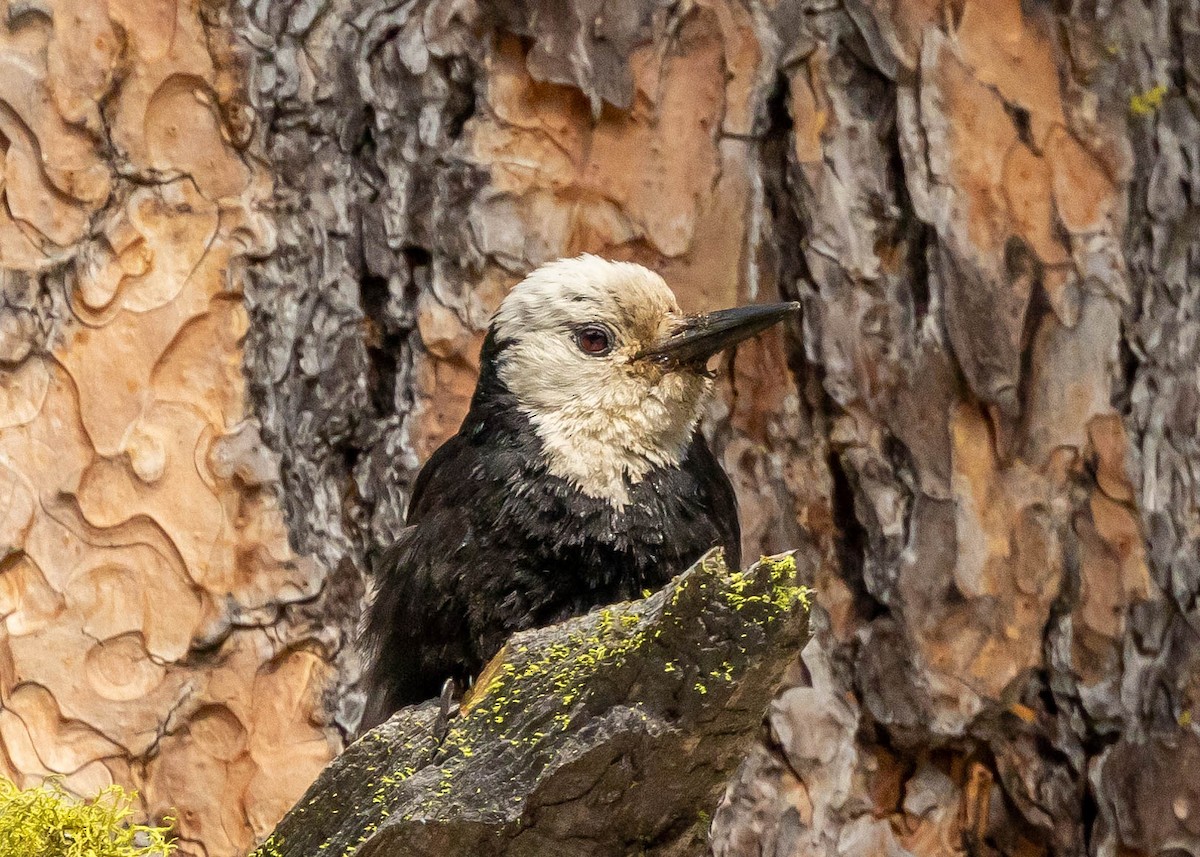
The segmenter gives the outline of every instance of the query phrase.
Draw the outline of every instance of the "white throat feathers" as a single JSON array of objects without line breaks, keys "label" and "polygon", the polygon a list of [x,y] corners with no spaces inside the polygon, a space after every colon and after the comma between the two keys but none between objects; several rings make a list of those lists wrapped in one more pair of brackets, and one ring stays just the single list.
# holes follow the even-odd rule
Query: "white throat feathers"
[{"label": "white throat feathers", "polygon": [[532,423],[545,449],[548,470],[592,497],[606,500],[619,510],[629,502],[629,488],[642,480],[653,468],[680,464],[712,389],[712,380],[700,370],[684,367],[671,369],[633,357],[644,347],[671,333],[682,317],[673,294],[659,275],[641,266],[586,256],[554,262],[537,269],[510,292],[492,320],[497,342],[504,345],[496,372]]}]

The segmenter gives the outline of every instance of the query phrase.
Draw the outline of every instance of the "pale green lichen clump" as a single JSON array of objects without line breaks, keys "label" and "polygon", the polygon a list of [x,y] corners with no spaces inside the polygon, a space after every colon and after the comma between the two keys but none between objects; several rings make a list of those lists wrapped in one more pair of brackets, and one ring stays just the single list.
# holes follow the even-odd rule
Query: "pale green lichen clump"
[{"label": "pale green lichen clump", "polygon": [[55,780],[48,780],[38,787],[22,790],[6,778],[0,777],[0,857],[165,857],[175,849],[174,843],[168,839],[169,825],[161,827],[131,823],[135,793],[127,792],[119,785],[108,786],[90,801],[80,801],[71,796]]}]

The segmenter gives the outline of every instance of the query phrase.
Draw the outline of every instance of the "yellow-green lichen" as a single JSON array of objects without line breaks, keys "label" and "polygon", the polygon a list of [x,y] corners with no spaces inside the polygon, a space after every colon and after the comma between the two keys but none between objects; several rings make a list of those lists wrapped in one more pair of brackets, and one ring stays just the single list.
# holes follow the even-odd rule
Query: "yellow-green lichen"
[{"label": "yellow-green lichen", "polygon": [[733,664],[724,661],[718,669],[711,670],[709,674],[711,678],[718,678],[726,682],[732,683],[733,679]]},{"label": "yellow-green lichen", "polygon": [[115,785],[104,788],[93,800],[81,801],[74,798],[55,780],[48,780],[38,787],[22,790],[6,778],[0,777],[0,855],[29,855],[39,857],[158,857],[170,854],[176,846],[168,838],[170,818],[166,827],[132,824],[136,794]]},{"label": "yellow-green lichen", "polygon": [[798,605],[807,610],[810,605],[811,590],[795,582],[797,570],[794,556],[789,555],[781,557],[762,557],[760,563],[768,569],[769,590],[755,594],[747,594],[756,578],[746,572],[736,571],[728,573],[728,584],[722,594],[727,604],[739,611],[751,606],[766,609],[766,621],[770,622],[779,617],[788,614]]},{"label": "yellow-green lichen", "polygon": [[1134,94],[1130,97],[1129,108],[1131,113],[1136,116],[1146,116],[1156,111],[1161,105],[1169,87],[1163,84],[1159,84],[1148,90]]}]

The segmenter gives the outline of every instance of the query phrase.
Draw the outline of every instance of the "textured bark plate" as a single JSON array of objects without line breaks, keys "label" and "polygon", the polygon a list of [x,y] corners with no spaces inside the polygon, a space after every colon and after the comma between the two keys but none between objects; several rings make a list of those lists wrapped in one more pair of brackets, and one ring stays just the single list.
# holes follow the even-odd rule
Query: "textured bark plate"
[{"label": "textured bark plate", "polygon": [[366,735],[331,764],[258,852],[273,857],[327,853],[331,855],[700,853],[704,848],[708,816],[720,789],[760,728],[764,710],[804,638],[806,590],[798,584],[795,557],[766,558],[745,572],[729,571],[714,553],[658,592],[640,601],[612,605],[553,627],[518,633],[491,662],[440,743],[435,734],[436,702],[406,708]]}]

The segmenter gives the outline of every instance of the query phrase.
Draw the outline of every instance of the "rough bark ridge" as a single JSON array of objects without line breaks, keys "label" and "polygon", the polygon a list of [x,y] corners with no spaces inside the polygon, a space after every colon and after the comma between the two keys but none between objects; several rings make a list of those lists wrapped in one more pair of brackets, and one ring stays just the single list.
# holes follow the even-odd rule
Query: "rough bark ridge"
[{"label": "rough bark ridge", "polygon": [[516,634],[488,666],[441,739],[436,735],[437,702],[407,708],[354,744],[328,768],[257,853],[262,857],[302,857],[323,851],[339,855],[432,855],[569,854],[580,857],[633,853],[661,855],[695,853],[704,848],[710,808],[759,727],[763,710],[804,639],[805,593],[798,583],[809,575],[811,558],[774,557],[743,571],[730,571],[712,554],[658,592],[641,601],[605,607],[559,625]]},{"label": "rough bark ridge", "polygon": [[1194,754],[1196,543],[1181,533],[1195,517],[1195,374],[1184,382],[1178,369],[1192,363],[1197,250],[1193,217],[1197,136],[1194,58],[1196,4],[1025,4],[968,2],[951,4],[848,3],[804,18],[805,56],[786,69],[792,134],[780,207],[794,215],[806,313],[804,352],[821,370],[833,420],[830,435],[854,517],[840,519],[854,553],[845,580],[861,567],[862,586],[843,613],[818,583],[818,601],[831,605],[823,650],[808,653],[812,681],[785,694],[770,714],[772,737],[733,782],[714,824],[716,854],[1000,852],[1006,854],[1197,850],[1196,791],[1181,769]]},{"label": "rough bark ridge", "polygon": [[244,256],[269,251],[273,224],[258,210],[270,196],[269,174],[244,153],[249,128],[232,59],[232,30],[218,7],[135,0],[0,2],[0,566],[0,773],[27,787],[54,773],[75,793],[89,797],[114,781],[137,788],[147,816],[174,815],[185,852],[236,857],[264,836],[334,753],[339,739],[323,704],[337,635],[305,613],[322,588],[324,568],[291,552],[277,494],[278,467],[245,409],[241,341],[247,325],[236,268]]}]

